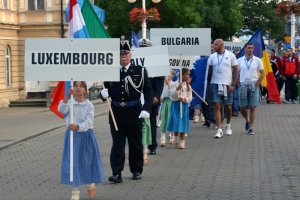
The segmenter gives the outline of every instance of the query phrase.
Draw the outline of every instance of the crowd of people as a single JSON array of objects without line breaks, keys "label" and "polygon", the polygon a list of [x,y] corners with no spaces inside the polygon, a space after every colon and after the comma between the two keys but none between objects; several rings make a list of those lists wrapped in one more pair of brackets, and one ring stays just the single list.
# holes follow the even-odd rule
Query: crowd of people
[{"label": "crowd of people", "polygon": [[[190,103],[193,99],[191,83],[192,82],[191,71],[187,67],[181,70],[181,79],[174,81],[175,73],[172,69],[166,77],[149,78],[146,68],[131,64],[131,52],[129,43],[122,38],[120,46],[120,82],[105,82],[100,94],[101,99],[110,102],[109,122],[112,139],[112,146],[110,156],[110,164],[112,172],[107,181],[117,184],[123,182],[122,175],[125,163],[125,146],[128,145],[129,151],[129,167],[133,180],[142,179],[143,167],[149,161],[148,153],[156,156],[157,144],[157,117],[160,121],[160,147],[165,147],[168,143],[179,149],[187,149],[186,138],[190,131]],[[253,55],[254,45],[248,42],[245,46],[245,55],[238,59],[236,57],[236,52],[232,53],[224,48],[224,40],[216,39],[211,46],[211,55],[205,58],[208,68],[207,85],[204,99],[208,103],[195,106],[196,123],[199,121],[199,112],[204,115],[203,126],[216,128],[215,138],[222,138],[224,134],[229,136],[234,133],[230,124],[232,116],[238,116],[239,110],[245,120],[245,131],[250,135],[255,135],[254,124],[257,110],[260,100],[260,85],[265,75],[261,59]],[[68,96],[59,104],[59,111],[65,114],[67,127],[63,151],[61,177],[61,183],[71,185],[72,189],[71,200],[80,200],[79,185],[87,185],[87,193],[90,199],[97,194],[95,184],[103,183],[104,179],[102,163],[97,143],[93,132],[94,108],[92,104],[86,97],[87,87],[85,81],[76,81],[73,89],[69,90]],[[297,57],[294,56],[290,48],[281,58],[275,56],[275,51],[271,51],[271,61],[275,67],[273,71],[276,78],[279,92],[285,83],[285,103],[295,103],[297,97],[296,92],[296,82],[300,77],[300,69]],[[70,169],[71,165],[70,156],[70,131],[74,132],[74,157],[72,161],[74,170],[71,178]],[[70,111],[71,103],[74,107],[74,121],[70,120]],[[70,101],[70,94],[74,94],[74,101]],[[146,42],[141,44],[147,46]]]}]

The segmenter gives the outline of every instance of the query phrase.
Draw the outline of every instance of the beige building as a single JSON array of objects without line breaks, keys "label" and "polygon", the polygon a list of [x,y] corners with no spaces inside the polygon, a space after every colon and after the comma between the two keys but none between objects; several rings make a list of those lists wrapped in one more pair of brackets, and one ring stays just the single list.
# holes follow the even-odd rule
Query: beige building
[{"label": "beige building", "polygon": [[24,38],[37,38],[41,37],[46,38],[50,37],[55,38],[63,37],[67,28],[65,21],[64,11],[69,0],[0,0],[0,107],[7,107],[10,101],[18,99],[26,98],[26,90],[24,78]]}]

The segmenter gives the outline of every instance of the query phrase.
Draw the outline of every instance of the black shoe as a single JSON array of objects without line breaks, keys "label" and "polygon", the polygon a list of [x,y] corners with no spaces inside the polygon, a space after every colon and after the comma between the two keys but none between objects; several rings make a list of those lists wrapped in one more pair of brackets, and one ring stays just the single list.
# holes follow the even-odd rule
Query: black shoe
[{"label": "black shoe", "polygon": [[150,153],[148,154],[152,155],[156,155],[156,150],[150,150]]},{"label": "black shoe", "polygon": [[209,128],[211,124],[211,122],[207,120],[207,121],[204,122],[202,126],[204,126],[205,128],[205,126]]},{"label": "black shoe", "polygon": [[141,173],[133,173],[132,179],[134,180],[138,180],[141,179]]},{"label": "black shoe", "polygon": [[121,183],[122,181],[122,176],[118,174],[117,175],[113,175],[108,178],[108,181],[115,183]]}]

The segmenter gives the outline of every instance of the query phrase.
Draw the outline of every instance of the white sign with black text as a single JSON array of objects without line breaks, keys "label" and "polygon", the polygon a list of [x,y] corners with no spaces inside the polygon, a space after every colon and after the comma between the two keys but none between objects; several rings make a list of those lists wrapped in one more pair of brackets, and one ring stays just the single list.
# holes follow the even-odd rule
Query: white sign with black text
[{"label": "white sign with black text", "polygon": [[225,49],[231,52],[235,51],[233,50],[241,51],[242,47],[243,48],[245,44],[244,42],[238,42],[224,41],[224,45]]},{"label": "white sign with black text", "polygon": [[164,76],[168,75],[170,73],[169,58],[168,47],[164,46],[154,46],[150,47],[136,48],[132,50],[132,58],[131,63],[136,65],[140,65],[141,66],[146,67],[148,74],[149,77],[153,77]]},{"label": "white sign with black text", "polygon": [[25,39],[25,81],[66,81],[70,80],[95,81],[101,80],[102,81],[119,81],[120,73],[120,40],[111,38],[107,39],[63,39],[46,38],[41,39]]},{"label": "white sign with black text", "polygon": [[211,28],[151,28],[150,33],[151,41],[154,46],[159,45],[164,45],[169,47],[169,56],[193,56],[201,55],[206,56],[210,55]]}]

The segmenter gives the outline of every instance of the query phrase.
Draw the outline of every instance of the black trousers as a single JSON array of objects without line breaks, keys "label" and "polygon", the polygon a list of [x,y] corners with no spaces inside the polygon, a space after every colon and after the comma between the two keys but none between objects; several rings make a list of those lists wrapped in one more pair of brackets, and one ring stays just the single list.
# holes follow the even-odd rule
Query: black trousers
[{"label": "black trousers", "polygon": [[297,90],[296,86],[297,82],[297,79],[295,79],[291,76],[286,76],[285,85],[285,99],[288,100],[296,100],[297,96]]},{"label": "black trousers", "polygon": [[282,89],[284,84],[284,80],[278,77],[277,79],[276,77],[276,82],[279,94],[280,94],[280,93]]},{"label": "black trousers", "polygon": [[150,145],[148,145],[148,147],[150,151],[152,150],[156,150],[157,146],[157,123],[156,118],[158,114],[158,110],[159,106],[157,105],[153,106],[152,105],[150,117],[151,128],[152,140],[152,144]]},{"label": "black trousers", "polygon": [[114,175],[119,174],[123,171],[124,167],[125,159],[125,152],[126,138],[127,138],[129,149],[129,165],[131,173],[141,173],[142,175],[143,169],[143,156],[142,133],[142,125],[143,119],[136,119],[138,123],[134,124],[118,124],[118,131],[115,130],[113,123],[110,123],[110,127],[112,136],[113,143],[111,151],[110,160],[112,171]]}]

